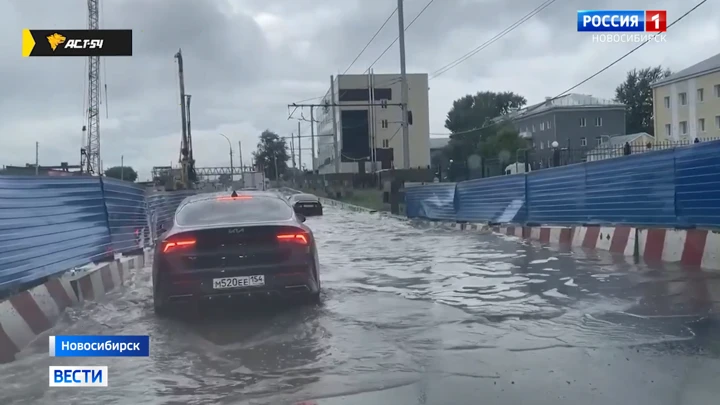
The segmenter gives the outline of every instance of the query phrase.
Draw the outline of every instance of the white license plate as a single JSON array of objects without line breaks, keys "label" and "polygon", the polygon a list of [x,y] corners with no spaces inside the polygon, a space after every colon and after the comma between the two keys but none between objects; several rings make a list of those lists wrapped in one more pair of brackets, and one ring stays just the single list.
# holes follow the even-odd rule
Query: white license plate
[{"label": "white license plate", "polygon": [[240,288],[251,287],[264,286],[265,282],[264,275],[252,275],[254,276],[218,278],[213,279],[213,289],[227,289]]},{"label": "white license plate", "polygon": [[315,206],[314,204],[303,204],[302,206],[304,207],[311,208]]}]

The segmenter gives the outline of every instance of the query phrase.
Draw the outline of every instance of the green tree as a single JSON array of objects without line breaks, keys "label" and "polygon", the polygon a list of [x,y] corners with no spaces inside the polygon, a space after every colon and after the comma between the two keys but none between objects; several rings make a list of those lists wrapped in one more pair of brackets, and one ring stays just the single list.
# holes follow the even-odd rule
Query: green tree
[{"label": "green tree", "polygon": [[286,141],[270,130],[264,130],[260,136],[260,140],[257,145],[257,149],[253,154],[255,161],[258,166],[259,170],[262,170],[267,178],[273,180],[278,180],[278,174],[282,176],[287,170],[287,162],[289,158]]},{"label": "green tree", "polygon": [[105,176],[122,180],[132,182],[136,181],[138,176],[137,172],[133,168],[129,166],[116,166],[108,169],[104,171]]},{"label": "green tree", "polygon": [[671,71],[660,66],[639,69],[634,69],[628,72],[625,81],[617,86],[615,93],[615,100],[627,106],[626,115],[626,132],[631,133],[645,132],[654,135],[653,110],[653,93],[650,85],[656,81],[671,75]]},{"label": "green tree", "polygon": [[[496,158],[502,150],[496,148],[512,147],[516,144],[524,144],[510,124],[494,124],[493,120],[499,118],[525,106],[528,102],[524,97],[512,92],[493,92],[485,91],[463,97],[454,101],[445,121],[445,127],[451,131],[450,142],[444,150],[446,157],[455,161],[464,162],[472,155],[478,155],[488,158]],[[512,154],[514,150],[507,151]]]}]

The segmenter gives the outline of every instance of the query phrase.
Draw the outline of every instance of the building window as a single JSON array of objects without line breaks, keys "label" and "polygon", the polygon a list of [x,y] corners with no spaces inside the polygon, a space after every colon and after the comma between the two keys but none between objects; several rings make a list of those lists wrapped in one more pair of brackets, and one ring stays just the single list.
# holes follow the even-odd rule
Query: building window
[{"label": "building window", "polygon": [[382,121],[381,119],[381,127],[384,128],[388,128],[388,120],[383,119]]},{"label": "building window", "polygon": [[382,142],[382,147],[385,148],[389,148],[389,140],[385,139]]},{"label": "building window", "polygon": [[670,107],[670,98],[669,96],[665,96],[664,99],[664,104],[666,109],[669,109]]},{"label": "building window", "polygon": [[671,124],[665,124],[665,132],[666,136],[670,137],[672,135]]},{"label": "building window", "polygon": [[698,118],[698,130],[701,132],[705,132],[705,120],[704,118],[700,118],[699,120]]},{"label": "building window", "polygon": [[546,129],[551,129],[551,121],[547,121],[546,124]]},{"label": "building window", "polygon": [[715,124],[716,128],[720,129],[720,116],[716,116],[715,119]]},{"label": "building window", "polygon": [[586,118],[580,118],[579,121],[580,127],[586,127]]},{"label": "building window", "polygon": [[580,139],[581,146],[586,147],[587,145],[587,138],[584,137]]},{"label": "building window", "polygon": [[683,92],[684,93],[679,93],[680,106],[681,105],[687,105],[687,93]]},{"label": "building window", "polygon": [[696,101],[700,103],[704,101],[704,89],[700,88],[701,89],[697,89],[697,97]]},{"label": "building window", "polygon": [[536,128],[534,124],[532,124],[532,131],[533,133],[536,132]]},{"label": "building window", "polygon": [[547,142],[547,146],[549,150],[552,146],[552,143],[549,139]]},{"label": "building window", "polygon": [[603,142],[603,138],[601,137],[596,137],[596,146],[601,146]]},{"label": "building window", "polygon": [[716,85],[714,85],[714,91],[715,97],[716,97],[720,98],[720,84]]},{"label": "building window", "polygon": [[545,122],[541,122],[543,123],[540,123],[540,131],[544,131],[545,129]]},{"label": "building window", "polygon": [[602,122],[602,117],[596,117],[595,122],[596,127],[602,127],[603,121]]},{"label": "building window", "polygon": [[544,143],[542,142],[539,143],[540,149],[541,150],[545,149],[544,148]]},{"label": "building window", "polygon": [[687,133],[687,121],[682,121],[678,124],[680,124],[680,132],[682,135],[686,135]]},{"label": "building window", "polygon": [[381,107],[382,109],[386,109],[388,108],[388,104],[387,100],[381,100]]}]

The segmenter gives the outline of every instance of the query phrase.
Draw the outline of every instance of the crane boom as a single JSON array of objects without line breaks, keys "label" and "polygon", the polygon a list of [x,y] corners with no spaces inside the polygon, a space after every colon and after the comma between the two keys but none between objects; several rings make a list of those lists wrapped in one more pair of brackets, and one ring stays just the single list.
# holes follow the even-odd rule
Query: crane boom
[{"label": "crane boom", "polygon": [[[85,151],[86,157],[85,161],[86,165],[85,171],[89,174],[95,174],[102,175],[100,147],[100,56],[90,56],[88,63],[88,89],[87,100],[88,104],[87,117],[86,135],[87,147]],[[99,30],[99,0],[88,0],[88,30]]]},{"label": "crane boom", "polygon": [[181,114],[182,128],[182,134],[180,155],[181,173],[181,183],[187,188],[189,188],[189,146],[187,128],[186,96],[185,92],[183,64],[181,49],[174,55],[178,62],[179,83],[180,91]]}]

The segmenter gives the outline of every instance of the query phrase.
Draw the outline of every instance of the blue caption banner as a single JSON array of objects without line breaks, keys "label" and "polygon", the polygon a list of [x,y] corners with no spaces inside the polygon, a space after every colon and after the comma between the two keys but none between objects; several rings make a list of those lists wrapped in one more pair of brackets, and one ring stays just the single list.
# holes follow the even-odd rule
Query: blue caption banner
[{"label": "blue caption banner", "polygon": [[645,32],[645,10],[579,10],[577,13],[577,32]]},{"label": "blue caption banner", "polygon": [[49,355],[52,357],[149,357],[149,352],[150,340],[149,336],[137,335],[102,336],[88,336],[84,335],[76,336],[69,336],[49,336]]}]

